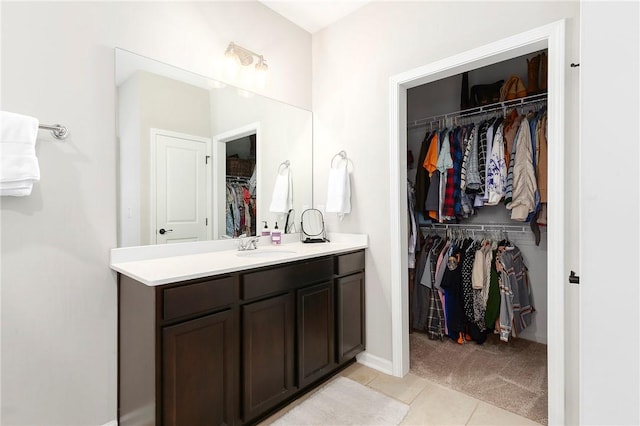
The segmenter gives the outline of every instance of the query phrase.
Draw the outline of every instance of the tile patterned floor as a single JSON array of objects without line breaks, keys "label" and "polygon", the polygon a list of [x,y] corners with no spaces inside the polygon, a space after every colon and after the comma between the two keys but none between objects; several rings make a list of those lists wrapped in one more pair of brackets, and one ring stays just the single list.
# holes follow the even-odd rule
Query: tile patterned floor
[{"label": "tile patterned floor", "polygon": [[[539,426],[539,424],[527,419],[464,394],[419,377],[411,373],[402,378],[390,376],[367,367],[361,364],[355,363],[340,373],[340,374],[409,405],[410,410],[401,425],[469,425],[478,426],[482,425],[501,426]],[[313,390],[287,406],[264,421],[260,425],[268,425],[313,394]]]}]

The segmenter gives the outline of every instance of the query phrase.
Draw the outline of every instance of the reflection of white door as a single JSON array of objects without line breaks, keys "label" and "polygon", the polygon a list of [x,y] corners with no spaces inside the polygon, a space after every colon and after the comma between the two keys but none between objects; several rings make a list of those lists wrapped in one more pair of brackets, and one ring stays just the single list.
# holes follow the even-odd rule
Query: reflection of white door
[{"label": "reflection of white door", "polygon": [[[207,163],[207,147],[209,139],[171,132],[160,131],[153,129],[151,136],[151,142],[155,149],[155,174],[151,175],[156,184],[152,183],[152,199],[151,214],[156,216],[151,218],[151,223],[155,225],[152,231],[154,242],[160,244],[168,243],[197,241],[207,239],[207,175],[206,171]],[[152,201],[155,194],[155,203]]]}]

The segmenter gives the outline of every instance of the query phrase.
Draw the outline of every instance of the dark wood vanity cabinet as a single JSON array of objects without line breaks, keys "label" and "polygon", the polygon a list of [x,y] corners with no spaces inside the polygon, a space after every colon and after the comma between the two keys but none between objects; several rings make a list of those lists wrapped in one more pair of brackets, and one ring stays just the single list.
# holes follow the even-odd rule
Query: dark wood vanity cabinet
[{"label": "dark wood vanity cabinet", "polygon": [[335,355],[335,319],[333,281],[327,281],[297,291],[298,361],[298,386],[303,387],[325,375],[336,367],[337,363]]},{"label": "dark wood vanity cabinet", "polygon": [[118,416],[120,425],[226,425],[255,423],[297,395],[331,375],[365,348],[364,331],[364,250],[332,255],[203,279],[155,287],[146,286],[124,275],[119,275],[119,361]]},{"label": "dark wood vanity cabinet", "polygon": [[234,400],[235,386],[233,372],[236,368],[235,334],[236,330],[234,313],[232,309],[162,328],[162,416],[164,425],[178,426],[183,425],[211,425],[234,424]]},{"label": "dark wood vanity cabinet", "polygon": [[365,303],[364,250],[335,257],[336,273],[335,287],[337,304],[336,312],[337,324],[337,359],[340,364],[347,362],[365,349]]},{"label": "dark wood vanity cabinet", "polygon": [[356,355],[365,349],[365,326],[364,273],[357,273],[352,275],[336,279],[337,305],[337,316],[338,326],[337,331],[338,339],[337,352],[338,362],[343,363],[350,360]]},{"label": "dark wood vanity cabinet", "polygon": [[237,416],[235,397],[237,393],[239,353],[237,309],[238,287],[236,276],[225,276],[154,287],[149,287],[126,276],[119,275],[119,292],[118,409],[119,425],[208,425],[235,424]]},{"label": "dark wood vanity cabinet", "polygon": [[247,304],[242,306],[242,327],[243,355],[242,364],[243,390],[242,394],[243,410],[243,419],[251,419],[259,415],[288,397],[294,389],[294,333],[295,327],[294,316],[295,300],[289,292],[257,302]]}]

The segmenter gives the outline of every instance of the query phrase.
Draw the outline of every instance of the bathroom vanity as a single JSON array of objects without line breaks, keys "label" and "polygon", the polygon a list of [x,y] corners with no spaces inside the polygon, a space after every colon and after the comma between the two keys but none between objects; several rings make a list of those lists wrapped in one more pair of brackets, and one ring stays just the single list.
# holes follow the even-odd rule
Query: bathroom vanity
[{"label": "bathroom vanity", "polygon": [[200,252],[205,245],[188,254],[165,256],[172,248],[146,249],[158,252],[128,259],[112,252],[112,268],[119,272],[119,424],[192,425],[244,424],[256,422],[341,369],[365,348],[365,258],[366,236],[338,236],[332,236],[332,243],[319,244],[285,243],[277,248],[259,243],[257,250],[242,252],[232,249]]}]

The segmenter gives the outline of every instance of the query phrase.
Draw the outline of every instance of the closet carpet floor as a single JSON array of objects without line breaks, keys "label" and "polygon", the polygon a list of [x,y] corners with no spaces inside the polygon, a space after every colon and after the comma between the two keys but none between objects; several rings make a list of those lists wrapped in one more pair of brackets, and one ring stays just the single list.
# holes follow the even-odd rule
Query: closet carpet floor
[{"label": "closet carpet floor", "polygon": [[472,342],[461,345],[448,338],[443,341],[428,339],[427,335],[419,332],[412,332],[410,336],[410,371],[415,375],[435,382],[544,425],[548,424],[547,397],[547,345],[522,339],[513,339],[507,343],[500,341],[498,335],[491,335],[482,346]]}]

